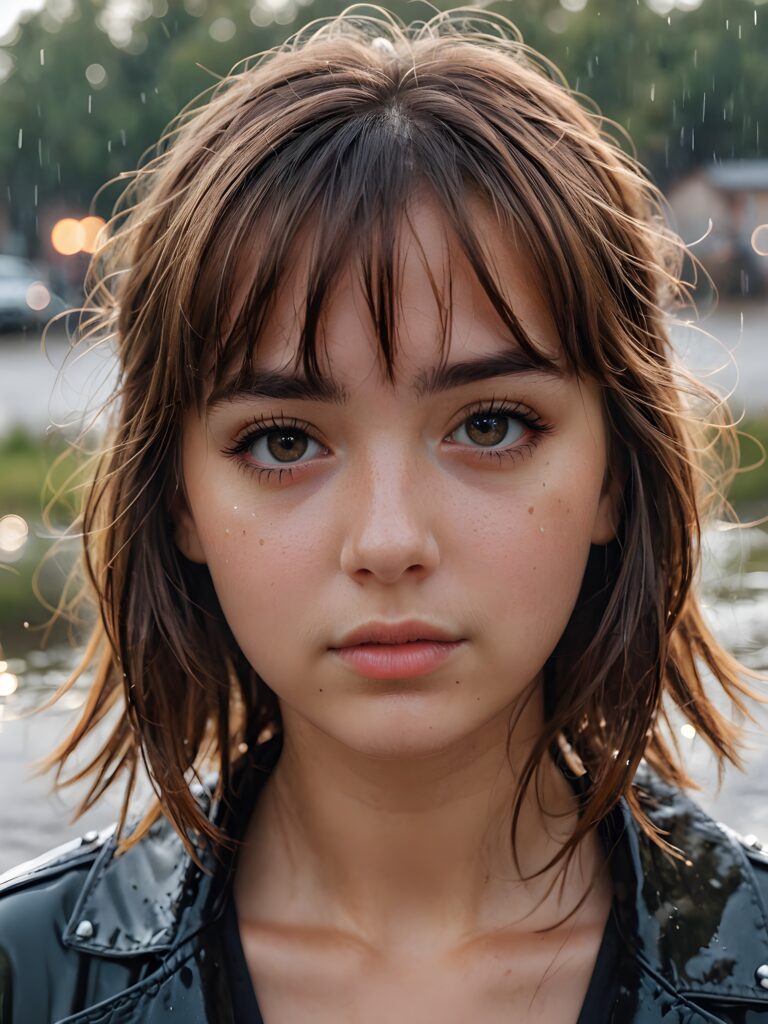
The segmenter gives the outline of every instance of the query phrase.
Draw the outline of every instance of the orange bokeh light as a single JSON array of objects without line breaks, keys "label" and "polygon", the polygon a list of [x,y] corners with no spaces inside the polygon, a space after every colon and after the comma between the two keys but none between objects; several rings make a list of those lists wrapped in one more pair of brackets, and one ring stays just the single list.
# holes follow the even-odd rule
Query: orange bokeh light
[{"label": "orange bokeh light", "polygon": [[89,254],[94,252],[98,246],[99,242],[98,237],[100,231],[105,226],[105,222],[103,218],[96,216],[87,216],[80,221],[80,224],[83,229],[85,237],[81,250]]},{"label": "orange bokeh light", "polygon": [[54,226],[51,232],[51,244],[56,251],[63,255],[73,255],[81,250],[86,239],[86,232],[81,222],[73,218],[65,218],[58,221]]}]

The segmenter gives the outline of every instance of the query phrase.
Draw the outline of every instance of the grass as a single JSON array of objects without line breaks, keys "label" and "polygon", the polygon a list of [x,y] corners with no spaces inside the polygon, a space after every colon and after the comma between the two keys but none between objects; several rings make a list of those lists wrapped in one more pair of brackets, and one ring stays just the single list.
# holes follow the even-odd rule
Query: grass
[{"label": "grass", "polygon": [[[768,452],[768,414],[746,420],[739,428],[742,433],[750,436],[754,441],[744,437],[740,439],[742,471],[737,474],[731,487],[729,496],[739,515],[744,519],[762,516],[768,514],[768,459],[761,465],[757,465],[763,458],[763,452]],[[753,469],[745,468],[754,465]]]}]

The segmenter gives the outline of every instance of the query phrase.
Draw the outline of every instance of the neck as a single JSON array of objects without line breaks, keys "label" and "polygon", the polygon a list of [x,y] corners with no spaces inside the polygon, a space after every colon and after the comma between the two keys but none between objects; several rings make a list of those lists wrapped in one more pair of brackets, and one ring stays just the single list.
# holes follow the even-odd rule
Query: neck
[{"label": "neck", "polygon": [[577,822],[577,798],[548,755],[540,771],[538,788],[547,816],[538,808],[535,775],[522,802],[517,833],[518,869],[512,855],[510,833],[517,778],[541,725],[541,708],[531,706],[517,723],[507,755],[507,714],[449,748],[428,756],[400,759],[373,757],[355,752],[290,712],[283,718],[285,733],[281,757],[264,787],[246,833],[235,884],[237,904],[246,919],[341,928],[380,946],[420,941],[418,937],[436,933],[454,944],[525,919],[525,930],[550,927],[575,907],[602,859],[596,834],[580,850],[563,888],[552,885],[563,862],[527,882],[524,877],[542,868],[564,844]]}]

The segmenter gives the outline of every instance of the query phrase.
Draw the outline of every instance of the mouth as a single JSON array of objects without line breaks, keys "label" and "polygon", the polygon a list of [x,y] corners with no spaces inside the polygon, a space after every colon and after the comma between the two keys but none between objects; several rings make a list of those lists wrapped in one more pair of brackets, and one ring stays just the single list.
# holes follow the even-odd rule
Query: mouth
[{"label": "mouth", "polygon": [[394,644],[377,641],[368,641],[339,648],[332,648],[331,652],[357,673],[371,679],[390,679],[419,677],[429,674],[446,663],[464,644],[464,640],[448,641],[425,639],[417,639]]}]

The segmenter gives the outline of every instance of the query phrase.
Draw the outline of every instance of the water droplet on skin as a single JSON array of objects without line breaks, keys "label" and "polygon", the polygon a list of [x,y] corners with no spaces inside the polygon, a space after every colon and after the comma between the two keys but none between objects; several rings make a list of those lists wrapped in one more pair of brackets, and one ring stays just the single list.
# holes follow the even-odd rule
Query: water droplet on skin
[{"label": "water droplet on skin", "polygon": [[225,535],[229,535],[230,533],[230,529],[226,527],[224,531]]},{"label": "water droplet on skin", "polygon": [[539,532],[542,533],[546,532],[545,531],[544,527],[542,526],[539,527]]}]

